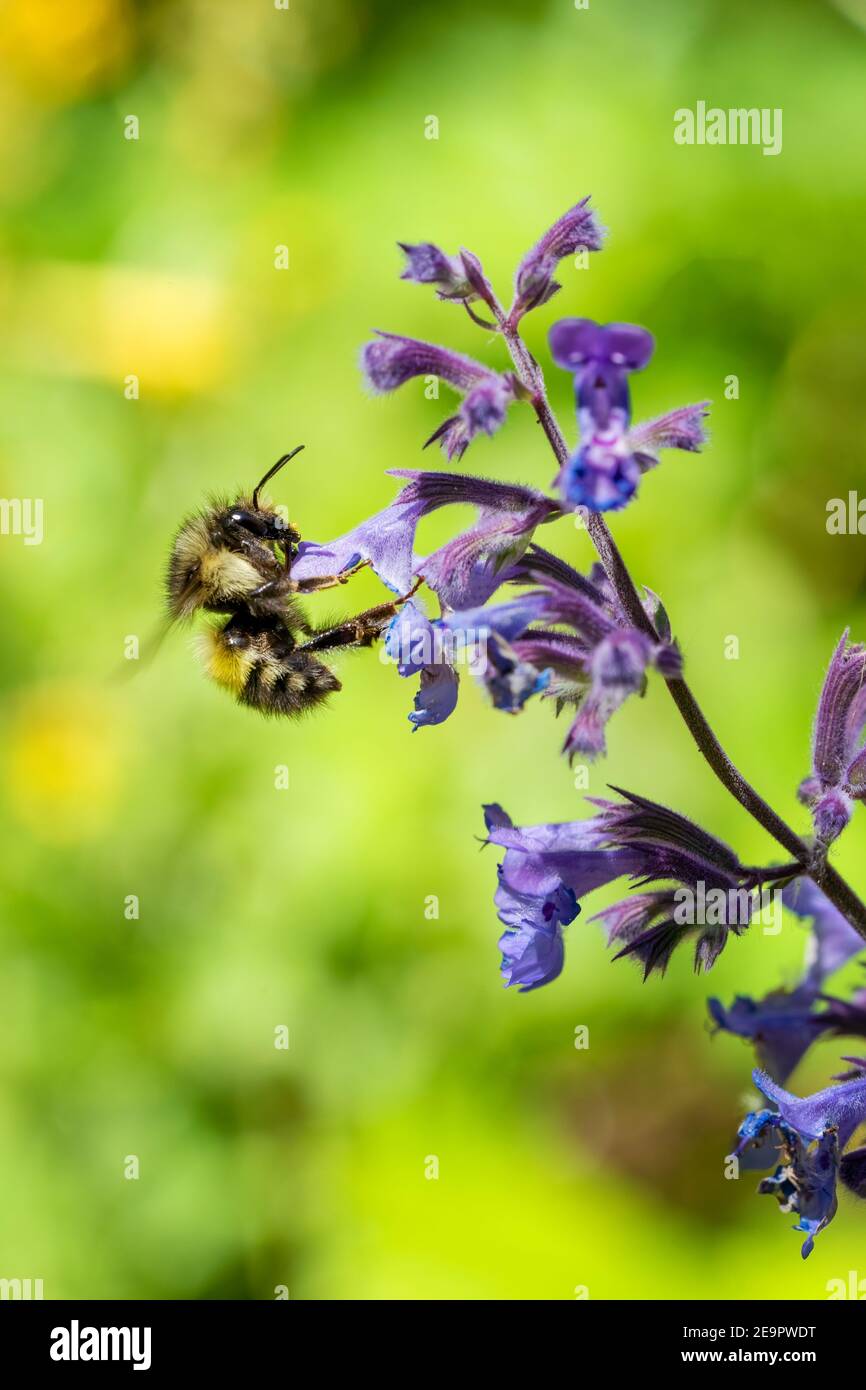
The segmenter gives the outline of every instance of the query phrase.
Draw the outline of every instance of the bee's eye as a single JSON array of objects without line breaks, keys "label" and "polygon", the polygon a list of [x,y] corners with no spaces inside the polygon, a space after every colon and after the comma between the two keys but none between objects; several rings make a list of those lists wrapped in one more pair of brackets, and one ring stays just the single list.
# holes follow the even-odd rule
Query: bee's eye
[{"label": "bee's eye", "polygon": [[257,537],[266,537],[268,533],[268,527],[267,520],[259,513],[241,508],[233,508],[228,514],[227,521],[230,526],[242,528]]}]

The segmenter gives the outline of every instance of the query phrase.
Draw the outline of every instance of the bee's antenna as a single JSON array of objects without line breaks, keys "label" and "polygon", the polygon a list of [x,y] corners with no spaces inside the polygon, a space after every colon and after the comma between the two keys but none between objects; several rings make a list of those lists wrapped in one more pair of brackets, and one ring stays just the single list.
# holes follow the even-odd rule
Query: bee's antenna
[{"label": "bee's antenna", "polygon": [[280,457],[277,461],[266,473],[257,485],[252,495],[253,505],[254,509],[258,509],[258,497],[261,489],[283,466],[300,452],[305,447],[303,444],[298,446],[288,453]]}]

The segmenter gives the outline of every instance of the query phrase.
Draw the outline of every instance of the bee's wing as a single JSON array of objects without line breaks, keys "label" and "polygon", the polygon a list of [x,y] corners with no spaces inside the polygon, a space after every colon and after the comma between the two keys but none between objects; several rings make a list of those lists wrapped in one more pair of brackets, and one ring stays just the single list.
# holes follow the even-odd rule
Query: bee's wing
[{"label": "bee's wing", "polygon": [[114,670],[112,679],[117,681],[129,679],[148,667],[156,657],[169,633],[179,620],[166,616],[153,628],[144,643],[137,647],[135,655],[126,657]]}]

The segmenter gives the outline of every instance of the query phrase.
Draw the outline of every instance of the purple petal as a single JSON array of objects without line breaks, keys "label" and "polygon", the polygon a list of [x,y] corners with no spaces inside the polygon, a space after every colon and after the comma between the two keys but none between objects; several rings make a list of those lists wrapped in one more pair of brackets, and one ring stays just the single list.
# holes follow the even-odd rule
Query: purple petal
[{"label": "purple petal", "polygon": [[483,382],[495,378],[496,374],[475,360],[430,343],[380,331],[378,337],[364,345],[361,355],[362,369],[371,388],[377,392],[390,392],[416,376],[437,376],[464,393]]},{"label": "purple petal", "polygon": [[866,942],[816,885],[808,877],[797,878],[782,891],[782,904],[799,917],[812,920],[812,933],[807,953],[806,970],[803,983],[807,984],[817,992],[827,978],[855,956],[866,950]]},{"label": "purple petal", "polygon": [[421,672],[420,687],[414,701],[414,712],[408,716],[415,729],[440,724],[449,717],[456,707],[458,694],[458,675],[450,665],[443,664],[425,668]]},{"label": "purple petal", "polygon": [[622,509],[634,497],[641,475],[641,469],[638,461],[630,450],[625,432],[625,418],[611,418],[610,429],[600,430],[591,425],[588,435],[563,466],[555,482],[556,490],[570,508],[584,507],[593,512],[613,511]]},{"label": "purple petal", "polygon": [[426,666],[441,664],[443,657],[441,636],[432,622],[413,599],[403,605],[386,630],[383,644],[386,655],[396,664],[400,677],[407,677],[419,673]]},{"label": "purple petal", "polygon": [[697,453],[707,441],[708,436],[703,423],[707,415],[709,402],[702,403],[682,407],[649,421],[634,426],[629,430],[628,443],[631,450],[638,455],[644,468],[652,466],[658,462],[656,455],[662,448],[674,448]]},{"label": "purple petal", "polygon": [[602,325],[588,319],[562,319],[552,326],[549,335],[549,345],[554,362],[559,366],[576,374],[589,363],[607,364],[626,372],[643,369],[651,359],[655,346],[655,340],[649,331],[637,325],[618,323]]},{"label": "purple petal", "polygon": [[866,1198],[866,1147],[860,1147],[842,1156],[840,1166],[840,1176],[843,1183],[852,1193],[861,1198]]},{"label": "purple petal", "polygon": [[504,422],[508,407],[515,399],[514,379],[506,375],[494,376],[475,387],[466,395],[460,409],[460,415],[464,422],[469,440],[481,432],[491,435],[495,433]]},{"label": "purple petal", "polygon": [[813,736],[813,772],[824,789],[840,786],[853,755],[852,736],[854,732],[850,719],[852,707],[858,698],[866,676],[866,649],[861,645],[849,645],[847,628],[835,650],[826,674],[818,706]]},{"label": "purple petal", "polygon": [[808,1097],[800,1098],[786,1091],[763,1071],[755,1069],[752,1074],[755,1085],[770,1100],[774,1102],[784,1120],[804,1139],[809,1141],[818,1139],[829,1129],[838,1130],[839,1149],[844,1149],[857,1128],[866,1121],[866,1075],[858,1073],[856,1078],[821,1090]]},{"label": "purple petal", "polygon": [[465,644],[484,642],[492,633],[510,642],[517,638],[542,613],[545,600],[543,595],[535,593],[504,603],[456,611],[439,620],[442,627],[449,629],[459,641]]},{"label": "purple petal", "polygon": [[418,283],[437,285],[446,295],[455,295],[464,287],[468,288],[463,270],[462,263],[458,259],[447,256],[439,247],[432,243],[408,244],[401,242],[397,244],[406,256],[406,264],[400,278]]},{"label": "purple petal", "polygon": [[751,1041],[755,1046],[757,1059],[762,1069],[771,1075],[776,1082],[784,1084],[815,1040],[826,1033],[835,1031],[833,1014],[816,1010],[814,996],[808,989],[791,992],[777,991],[756,1002],[748,996],[737,996],[727,1010],[718,999],[708,999],[708,1007],[717,1028]]},{"label": "purple petal", "polygon": [[631,693],[639,693],[644,687],[647,666],[653,654],[653,646],[646,637],[635,629],[614,630],[595,647],[589,662],[591,687],[580,706],[566,738],[564,750],[570,758],[579,753],[591,758],[605,751],[605,726]]},{"label": "purple petal", "polygon": [[532,925],[523,924],[515,928],[508,928],[499,939],[499,947],[502,954],[501,971],[506,986],[518,985],[520,992],[527,992],[550,982],[560,974],[564,963],[564,945],[561,932],[558,927],[552,930],[541,929]]},{"label": "purple petal", "polygon": [[528,855],[564,854],[600,848],[610,836],[605,817],[594,816],[575,821],[516,827],[497,803],[484,808],[489,842]]},{"label": "purple petal", "polygon": [[602,249],[603,232],[588,204],[590,198],[584,198],[565,213],[549,228],[520,262],[515,277],[515,297],[510,316],[514,323],[530,309],[548,301],[560,287],[553,278],[558,262],[582,250],[595,251]]}]

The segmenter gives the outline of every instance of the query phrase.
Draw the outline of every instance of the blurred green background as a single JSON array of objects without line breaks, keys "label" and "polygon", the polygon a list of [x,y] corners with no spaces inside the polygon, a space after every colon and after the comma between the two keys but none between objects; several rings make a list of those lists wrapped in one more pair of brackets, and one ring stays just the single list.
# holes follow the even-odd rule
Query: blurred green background
[{"label": "blurred green background", "polygon": [[[117,679],[128,634],[146,641],[159,621],[162,571],[175,525],[209,491],[251,484],[283,449],[308,446],[275,491],[308,538],[329,539],[393,497],[384,468],[421,464],[420,445],[446,412],[418,387],[375,401],[361,389],[356,352],[373,326],[439,340],[504,368],[503,348],[424,288],[400,283],[397,238],[473,248],[506,296],[515,262],[559,212],[589,192],[611,238],[587,270],[563,264],[564,292],[525,324],[542,361],[548,324],[567,313],[647,323],[658,336],[655,363],[633,383],[636,418],[711,397],[713,442],[701,457],[669,454],[613,528],[635,575],[665,597],[697,693],[732,756],[781,812],[807,829],[793,792],[807,768],[810,725],[823,668],[843,626],[866,631],[864,540],[826,535],[826,500],[863,486],[864,310],[862,143],[866,8],[862,0],[718,0],[436,4],[299,0],[250,3],[7,0],[1,11],[0,494],[45,499],[44,544],[2,537],[2,957],[0,961],[0,1277],[43,1278],[45,1297],[271,1298],[284,1285],[292,1298],[571,1299],[580,1285],[594,1298],[826,1298],[826,1280],[865,1270],[866,1214],[847,1198],[808,1262],[775,1203],[724,1177],[723,1160],[749,1095],[750,1049],[706,1031],[705,996],[760,991],[796,977],[805,939],[800,925],[732,942],[709,980],[694,978],[686,954],[647,986],[626,962],[612,964],[588,909],[569,930],[565,973],[552,987],[522,998],[499,983],[493,850],[479,856],[480,803],[499,799],[523,823],[584,814],[550,711],[536,702],[515,722],[490,710],[470,681],[446,726],[410,734],[411,687],[369,653],[340,659],[344,690],[327,713],[298,725],[261,722],[202,679],[182,631],[130,680]],[[590,792],[619,783],[692,813],[753,863],[781,853],[713,780],[657,680],[611,724],[609,759],[590,770]],[[674,145],[673,111],[696,104],[783,108],[784,152]],[[528,408],[515,408],[499,437],[472,445],[468,469],[546,487],[554,469]],[[835,1042],[811,1053],[791,1084],[800,1094],[826,1083],[846,1045]],[[543,539],[583,568],[592,560],[586,535],[565,522]],[[859,819],[838,846],[838,866],[865,892]],[[455,512],[424,523],[422,554],[466,520]],[[366,576],[316,615],[377,599]],[[573,439],[569,381],[554,370],[550,391]],[[439,117],[439,140],[424,139],[426,116]],[[277,246],[289,247],[289,270],[273,268]]]}]

